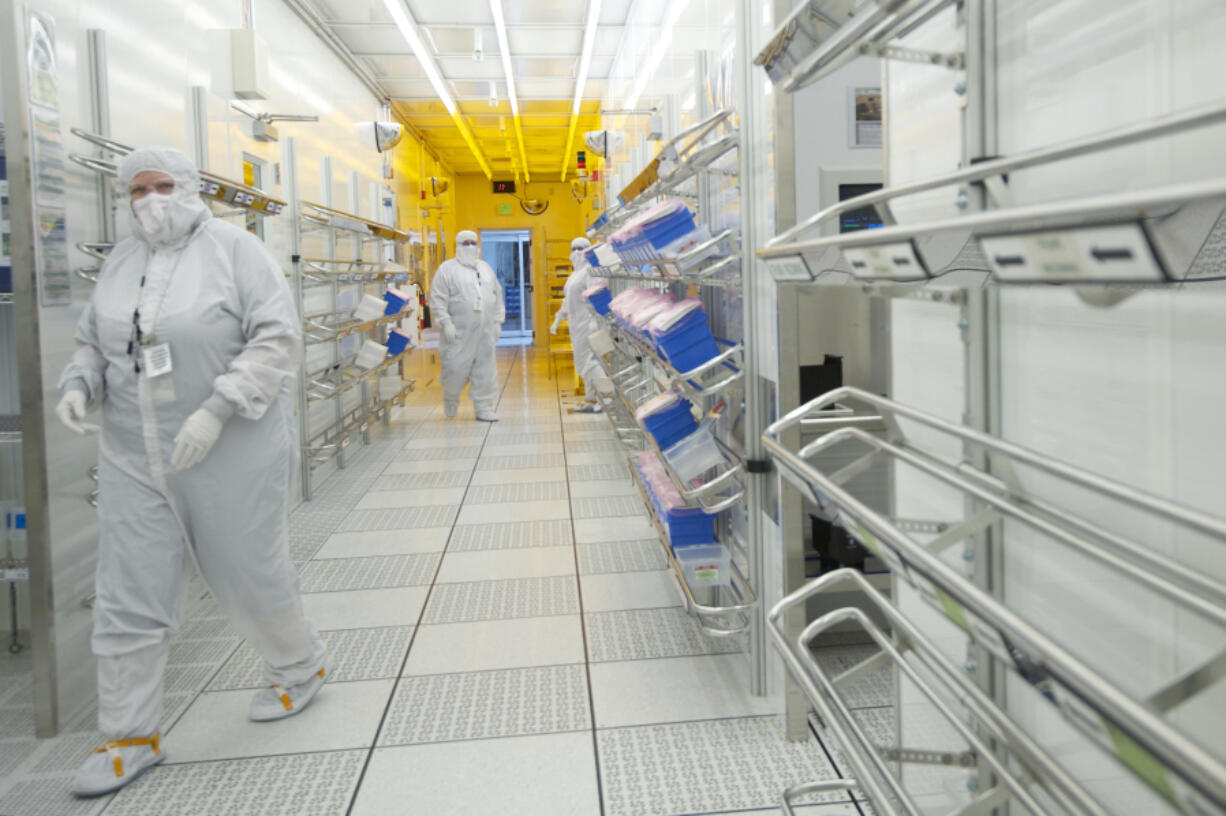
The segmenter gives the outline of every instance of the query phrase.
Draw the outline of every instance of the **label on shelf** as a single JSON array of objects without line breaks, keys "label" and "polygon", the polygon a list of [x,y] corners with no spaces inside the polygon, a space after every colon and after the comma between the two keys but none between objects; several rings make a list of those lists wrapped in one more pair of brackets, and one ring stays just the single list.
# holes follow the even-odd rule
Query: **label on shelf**
[{"label": "label on shelf", "polygon": [[360,432],[366,433],[369,427],[369,422],[363,422],[360,427]]},{"label": "label on shelf", "polygon": [[14,567],[3,569],[3,581],[11,583],[24,582],[28,581],[30,576],[28,567]]},{"label": "label on shelf", "polygon": [[351,439],[348,435],[341,440],[340,445],[340,449],[343,450],[349,446],[351,442]]},{"label": "label on shelf", "polygon": [[201,193],[208,196],[216,196],[221,192],[221,187],[218,183],[206,180],[201,180],[200,185]]},{"label": "label on shelf", "polygon": [[845,248],[842,253],[854,276],[863,279],[881,279],[901,281],[923,280],[929,276],[911,241],[863,247]]},{"label": "label on shelf", "polygon": [[1016,282],[1072,282],[1079,281],[1102,282],[1145,282],[1166,280],[1166,276],[1140,224],[1126,224],[1113,226],[1049,231],[1020,235],[983,237],[979,241],[998,280]]},{"label": "label on shelf", "polygon": [[778,258],[771,258],[766,260],[767,268],[776,281],[809,281],[813,279],[807,264],[801,255]]}]

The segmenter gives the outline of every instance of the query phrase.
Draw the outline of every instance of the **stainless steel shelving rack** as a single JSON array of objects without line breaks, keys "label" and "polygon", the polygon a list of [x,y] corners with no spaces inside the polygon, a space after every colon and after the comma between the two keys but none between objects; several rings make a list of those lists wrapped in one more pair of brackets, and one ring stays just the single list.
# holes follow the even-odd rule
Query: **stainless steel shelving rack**
[{"label": "stainless steel shelving rack", "polygon": [[[952,661],[943,645],[857,570],[836,570],[804,585],[771,608],[768,634],[804,697],[843,752],[854,778],[794,787],[783,794],[787,814],[800,794],[825,789],[857,789],[879,814],[929,814],[907,789],[901,771],[916,765],[966,762],[979,786],[954,813],[1006,812],[1101,814],[1113,812],[1070,775],[1063,758],[1011,715],[1004,690],[1024,688],[1173,809],[1186,814],[1226,814],[1226,756],[1189,736],[1187,707],[1205,704],[1226,673],[1226,587],[1184,562],[1175,561],[1051,499],[1053,483],[1070,496],[1088,496],[1215,545],[1226,543],[1226,521],[1003,440],[998,436],[986,393],[993,374],[981,370],[992,344],[985,318],[1001,285],[1064,284],[1095,305],[1110,305],[1143,287],[1184,286],[1220,278],[1212,255],[1226,228],[1226,179],[1218,178],[1050,203],[1017,205],[1010,191],[1010,174],[1226,122],[1226,105],[1214,105],[1011,156],[995,157],[988,119],[994,43],[989,11],[981,0],[874,0],[856,5],[840,0],[810,0],[795,11],[757,59],[778,87],[793,92],[863,54],[948,67],[964,100],[962,169],[926,180],[893,185],[828,207],[773,239],[759,252],[761,273],[790,286],[855,286],[884,297],[924,297],[961,310],[968,377],[966,417],[961,425],[862,389],[839,388],[791,411],[768,427],[761,440],[779,475],[890,566],[893,583],[941,614],[968,643],[965,666]],[[1076,619],[1057,631],[1043,628],[1002,593],[982,567],[965,559],[1010,547],[1004,531],[1023,530],[1100,569],[1216,633],[1191,668],[1173,670],[1163,686],[1140,695],[1102,663],[1070,646],[1081,630]],[[914,751],[877,744],[848,705],[848,689],[879,668],[912,685],[967,748],[963,755]],[[874,463],[918,474],[963,500],[964,517],[920,525],[870,505],[847,484]],[[841,671],[814,658],[814,640],[835,626],[853,627],[876,648],[872,657]],[[953,54],[909,51],[897,41],[954,7],[964,50]],[[893,211],[900,198],[946,189],[964,215],[927,222],[900,222]],[[873,205],[884,228],[813,238],[841,213]],[[836,594],[856,596],[859,605],[840,605],[797,630],[793,623],[806,601]],[[832,450],[859,450],[852,463],[833,468],[816,461]],[[1060,249],[1054,258],[1043,257],[1039,244]]]},{"label": "stainless steel shelving rack", "polygon": [[[329,464],[342,469],[355,441],[369,444],[375,423],[388,424],[392,407],[402,403],[415,384],[404,376],[403,364],[411,349],[366,370],[354,362],[363,339],[383,343],[390,328],[404,320],[417,320],[417,303],[410,303],[402,313],[361,322],[351,316],[364,294],[378,294],[395,282],[411,282],[412,271],[392,260],[411,241],[408,233],[331,205],[331,160],[325,157],[321,170],[324,204],[302,199],[295,161],[296,143],[292,137],[285,140],[286,189],[291,227],[291,285],[303,322],[304,348],[298,387],[298,413],[302,445],[299,478],[303,500],[311,499]],[[379,378],[394,375],[400,380],[396,394],[386,397],[380,395]]]}]

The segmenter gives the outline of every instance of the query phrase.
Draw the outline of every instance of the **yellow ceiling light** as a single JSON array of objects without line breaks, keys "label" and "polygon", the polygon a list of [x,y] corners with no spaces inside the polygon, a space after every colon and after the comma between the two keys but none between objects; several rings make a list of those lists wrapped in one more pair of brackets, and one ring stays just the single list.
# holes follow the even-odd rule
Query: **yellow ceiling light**
[{"label": "yellow ceiling light", "polygon": [[492,177],[491,170],[459,112],[455,101],[448,90],[433,58],[422,40],[417,27],[404,4],[404,0],[384,0],[384,4],[400,32],[424,70],[435,92],[444,105],[487,178]]},{"label": "yellow ceiling light", "polygon": [[566,144],[564,149],[560,181],[565,181],[569,165],[569,159],[573,144],[582,100],[593,51],[596,29],[600,12],[601,0],[589,0],[588,11],[572,109]]},{"label": "yellow ceiling light", "polygon": [[530,177],[523,137],[510,53],[509,42],[501,0],[490,0],[490,8],[494,21],[499,44],[500,54],[507,85],[507,96],[512,112],[520,156],[523,164],[524,178],[525,183],[530,182]]}]

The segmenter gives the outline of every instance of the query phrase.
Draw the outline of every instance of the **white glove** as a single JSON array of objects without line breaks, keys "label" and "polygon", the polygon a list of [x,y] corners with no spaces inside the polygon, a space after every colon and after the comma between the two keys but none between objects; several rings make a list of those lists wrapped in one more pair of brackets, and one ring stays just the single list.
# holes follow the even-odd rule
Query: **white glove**
[{"label": "white glove", "polygon": [[207,409],[201,408],[187,418],[175,438],[175,447],[171,457],[171,466],[177,470],[187,470],[202,461],[219,437],[223,426],[223,421]]},{"label": "white glove", "polygon": [[87,409],[85,394],[79,390],[73,389],[63,395],[55,408],[55,412],[60,422],[69,429],[78,434],[95,433],[99,431],[99,427],[82,421],[86,417]]},{"label": "white glove", "polygon": [[550,326],[550,335],[556,335],[558,331],[561,321],[561,314],[560,311],[558,315]]},{"label": "white glove", "polygon": [[456,328],[452,322],[449,321],[441,325],[442,335],[445,342],[452,343],[456,341],[458,336]]}]

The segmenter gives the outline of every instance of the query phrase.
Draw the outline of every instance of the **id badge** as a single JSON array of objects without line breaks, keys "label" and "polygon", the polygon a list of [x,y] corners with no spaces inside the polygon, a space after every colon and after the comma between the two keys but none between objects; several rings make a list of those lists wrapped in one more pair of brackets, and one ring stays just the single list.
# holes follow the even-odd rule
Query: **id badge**
[{"label": "id badge", "polygon": [[172,372],[173,366],[170,348],[168,343],[161,343],[141,348],[143,369],[149,378],[155,378],[163,376]]},{"label": "id badge", "polygon": [[474,312],[483,312],[483,297],[479,293],[477,298],[474,302],[473,307]]}]

